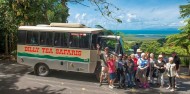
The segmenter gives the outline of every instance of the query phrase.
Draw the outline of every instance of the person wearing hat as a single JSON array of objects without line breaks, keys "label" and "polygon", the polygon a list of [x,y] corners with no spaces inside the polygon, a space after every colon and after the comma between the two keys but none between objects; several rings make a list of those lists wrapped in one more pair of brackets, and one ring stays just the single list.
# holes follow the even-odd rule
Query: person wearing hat
[{"label": "person wearing hat", "polygon": [[142,50],[141,49],[137,49],[137,53],[138,57],[137,56],[138,59],[142,57],[141,56]]},{"label": "person wearing hat", "polygon": [[158,85],[162,88],[164,87],[164,75],[163,75],[165,71],[165,67],[164,67],[166,63],[163,59],[163,56],[161,54],[158,56],[158,60],[155,62],[154,67],[157,68],[159,73],[158,72],[158,77],[157,81]]},{"label": "person wearing hat", "polygon": [[122,54],[119,54],[118,57],[118,59],[116,63],[117,71],[117,78],[119,83],[119,87],[117,88],[121,88],[125,85],[123,85],[124,81],[124,71],[123,67],[124,63],[122,59]]}]

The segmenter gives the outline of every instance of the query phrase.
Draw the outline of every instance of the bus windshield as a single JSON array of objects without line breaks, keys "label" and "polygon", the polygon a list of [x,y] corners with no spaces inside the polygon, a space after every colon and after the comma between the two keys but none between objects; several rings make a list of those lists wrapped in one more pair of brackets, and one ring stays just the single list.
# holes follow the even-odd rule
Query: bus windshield
[{"label": "bus windshield", "polygon": [[104,50],[105,47],[108,47],[109,49],[110,54],[111,53],[115,53],[119,54],[123,52],[122,51],[119,40],[112,38],[101,38],[103,37],[99,38],[99,43],[101,47],[101,50]]}]

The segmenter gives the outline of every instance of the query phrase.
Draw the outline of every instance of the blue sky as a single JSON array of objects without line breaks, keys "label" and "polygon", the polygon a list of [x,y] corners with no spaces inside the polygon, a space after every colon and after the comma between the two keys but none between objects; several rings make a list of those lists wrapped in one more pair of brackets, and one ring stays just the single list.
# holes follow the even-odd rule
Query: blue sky
[{"label": "blue sky", "polygon": [[107,29],[118,30],[132,30],[151,29],[158,29],[173,28],[177,28],[184,25],[183,19],[179,18],[180,16],[179,9],[179,5],[183,5],[188,3],[187,0],[106,0],[109,2],[113,4],[119,8],[121,10],[117,11],[113,10],[114,14],[114,16],[122,20],[123,21],[122,23],[118,23],[112,20],[108,20],[104,17],[103,17],[99,11],[94,10],[98,8],[92,4],[90,4],[87,0],[83,2],[81,2],[91,7],[87,7],[79,4],[72,3],[68,3],[70,17],[69,15],[68,21],[71,23],[81,23],[86,25],[90,27],[94,27],[96,25],[101,25]]}]

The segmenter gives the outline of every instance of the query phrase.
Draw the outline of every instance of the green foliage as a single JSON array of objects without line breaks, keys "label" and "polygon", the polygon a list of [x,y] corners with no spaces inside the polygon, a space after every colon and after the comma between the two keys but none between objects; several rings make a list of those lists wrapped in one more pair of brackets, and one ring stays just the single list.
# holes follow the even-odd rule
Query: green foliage
[{"label": "green foliage", "polygon": [[159,49],[161,46],[161,44],[156,41],[145,41],[147,42],[143,42],[140,47],[140,49],[141,49],[145,52],[157,53]]},{"label": "green foliage", "polygon": [[172,54],[170,53],[175,52],[179,55],[181,55],[186,56],[187,54],[186,50],[179,46],[169,46],[165,45],[167,46],[160,47],[157,53],[159,53],[163,52],[167,54]]},{"label": "green foliage", "polygon": [[30,24],[28,25],[44,24],[44,23],[48,24],[52,22],[64,22],[68,21],[66,20],[69,15],[68,12],[68,8],[63,5],[60,1],[61,0],[12,0],[12,3],[11,1],[9,2],[17,18],[21,23],[25,25]]},{"label": "green foliage", "polygon": [[186,4],[188,5],[181,5],[180,8],[181,17],[183,18],[188,17],[190,16],[190,4]]},{"label": "green foliage", "polygon": [[17,33],[17,29],[19,25],[34,25],[44,23],[48,24],[52,22],[67,22],[67,17],[69,16],[68,11],[68,7],[67,9],[65,2],[66,4],[67,0],[0,0],[0,30],[1,34],[0,35],[1,48],[5,49],[5,54],[7,55],[11,53],[12,51],[16,50]]}]

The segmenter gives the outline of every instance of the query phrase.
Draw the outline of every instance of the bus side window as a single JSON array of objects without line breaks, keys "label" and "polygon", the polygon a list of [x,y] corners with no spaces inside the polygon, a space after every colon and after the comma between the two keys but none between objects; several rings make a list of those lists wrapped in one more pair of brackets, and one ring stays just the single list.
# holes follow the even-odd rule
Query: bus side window
[{"label": "bus side window", "polygon": [[56,32],[54,38],[54,46],[67,47],[68,47],[68,40],[67,42],[68,38],[68,34],[66,33],[60,33]]},{"label": "bus side window", "polygon": [[53,32],[47,32],[46,35],[46,45],[51,46],[52,46],[53,40]]},{"label": "bus side window", "polygon": [[61,41],[60,40],[61,38],[60,33],[55,33],[54,40],[54,46],[60,46]]},{"label": "bus side window", "polygon": [[89,48],[90,44],[89,39],[90,41],[90,34],[86,33],[85,35],[85,33],[81,33],[80,36],[79,42],[80,48]]},{"label": "bus side window", "polygon": [[46,40],[46,32],[40,32],[40,45],[45,45],[46,43],[45,44]]},{"label": "bus side window", "polygon": [[26,31],[18,31],[18,44],[25,44],[26,42]]},{"label": "bus side window", "polygon": [[34,31],[27,31],[27,44],[36,45],[38,45],[38,32]]},{"label": "bus side window", "polygon": [[71,33],[70,36],[69,40],[70,39],[69,41],[70,47],[78,48],[79,46],[79,33]]},{"label": "bus side window", "polygon": [[96,49],[97,39],[97,34],[93,34],[92,36],[92,40],[91,49],[94,50]]},{"label": "bus side window", "polygon": [[61,46],[64,47],[68,47],[68,40],[67,42],[68,38],[68,34],[66,33],[61,33]]},{"label": "bus side window", "polygon": [[53,33],[51,32],[40,32],[40,45],[51,46],[52,46],[52,39],[53,35],[52,37]]},{"label": "bus side window", "polygon": [[89,39],[90,41],[90,34],[86,33],[71,33],[70,36],[69,40],[70,39],[69,41],[70,47],[79,48],[85,48],[83,49],[89,48],[90,44]]}]

